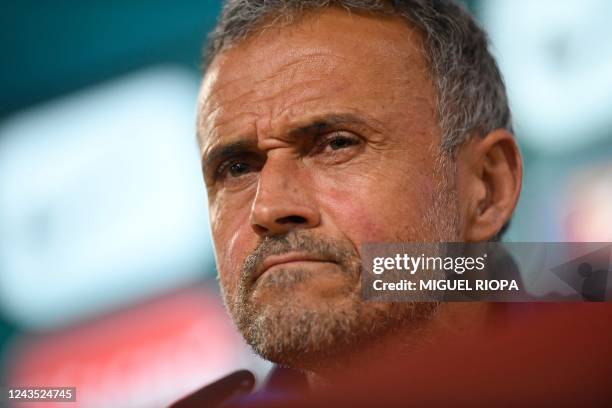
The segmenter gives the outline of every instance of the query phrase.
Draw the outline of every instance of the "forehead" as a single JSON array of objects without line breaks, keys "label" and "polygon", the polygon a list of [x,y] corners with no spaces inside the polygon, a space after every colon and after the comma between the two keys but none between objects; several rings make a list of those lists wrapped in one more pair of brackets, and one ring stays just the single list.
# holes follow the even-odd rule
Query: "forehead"
[{"label": "forehead", "polygon": [[[341,104],[344,109],[367,112],[386,104],[389,115],[395,102],[402,97],[404,104],[414,103],[416,109],[430,108],[433,98],[431,82],[422,49],[421,35],[401,18],[358,14],[332,8],[307,14],[293,24],[267,27],[223,52],[214,59],[205,76],[200,94],[198,127],[201,140],[211,137],[222,127],[240,126],[241,121],[255,121],[265,115],[271,118],[293,116],[306,111],[329,110]],[[410,110],[405,104],[402,108]]]}]

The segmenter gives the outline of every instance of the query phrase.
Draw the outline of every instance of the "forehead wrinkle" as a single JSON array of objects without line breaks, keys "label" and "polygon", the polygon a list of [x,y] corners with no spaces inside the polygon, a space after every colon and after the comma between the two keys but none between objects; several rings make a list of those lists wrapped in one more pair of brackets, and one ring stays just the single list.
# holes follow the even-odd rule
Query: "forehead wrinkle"
[{"label": "forehead wrinkle", "polygon": [[[256,82],[250,89],[240,94],[229,99],[222,99],[220,95],[215,95],[222,91],[221,89],[215,90],[205,99],[206,101],[200,111],[200,120],[198,121],[199,127],[204,128],[204,122],[208,120],[212,117],[220,117],[221,122],[215,123],[213,129],[223,125],[233,120],[237,117],[247,114],[251,114],[256,116],[264,113],[260,110],[243,112],[244,108],[252,108],[254,105],[260,107],[284,94],[290,93],[298,88],[315,89],[307,85],[319,82],[324,78],[314,78],[298,82],[287,88],[282,86],[275,92],[264,97],[259,97],[263,92],[257,88],[264,82],[272,80],[271,78],[266,78]],[[231,110],[239,112],[228,118],[223,118],[224,114],[218,112],[227,111],[226,107],[242,99],[246,100]],[[214,109],[210,110],[210,105],[216,105]],[[222,100],[214,101],[215,96]],[[209,110],[206,115],[204,115],[205,110]],[[224,84],[221,88],[227,88]],[[254,95],[256,98],[248,98]]]},{"label": "forehead wrinkle", "polygon": [[[343,60],[347,60],[350,58],[344,56],[336,55],[330,52],[307,52],[302,54],[295,52],[288,53],[293,60],[286,62],[275,68],[271,69],[272,72],[267,73],[259,82],[276,78],[284,74],[287,74],[287,71],[293,71],[289,74],[292,78],[299,69],[304,67],[305,70],[315,68],[319,74],[323,68],[330,65],[333,65],[331,60],[336,59]],[[329,69],[323,72],[328,73],[334,70],[334,66],[330,66]]]},{"label": "forehead wrinkle", "polygon": [[[250,88],[242,93],[240,93],[235,96],[233,96],[228,99],[218,98],[222,100],[218,102],[217,101],[217,105],[230,104],[236,101],[241,99],[245,99],[249,96],[256,93],[256,91],[254,88]],[[233,92],[232,95],[236,95]]]},{"label": "forehead wrinkle", "polygon": [[[237,118],[242,117],[248,117],[250,116],[257,117],[259,116],[259,112],[251,111],[247,112],[240,112],[230,117],[225,118],[224,117],[222,121],[215,122],[215,124],[210,128],[211,132],[215,132],[216,131],[220,128],[229,124],[235,121]],[[250,120],[249,123],[251,123]]]},{"label": "forehead wrinkle", "polygon": [[[204,102],[223,90],[239,81],[249,80],[250,73],[240,75],[240,71],[232,77],[227,78],[227,69],[223,71],[223,67],[229,64],[221,63],[216,66],[208,70],[202,82],[203,85],[208,84],[207,88],[211,90],[208,95],[204,100]],[[224,74],[222,81],[220,79],[222,70]],[[220,56],[216,58],[223,58]]]},{"label": "forehead wrinkle", "polygon": [[197,119],[198,130],[205,127],[203,123],[207,121],[212,117],[216,117],[220,116],[220,112],[224,111],[227,105],[237,100],[245,98],[256,91],[251,88],[241,93],[226,100],[223,99],[221,93],[234,82],[240,81],[245,79],[246,77],[248,81],[248,76],[239,77],[224,83],[218,85],[218,75],[215,79],[215,84],[211,86],[208,86],[209,92],[201,92],[205,94],[200,96],[199,107],[197,111],[198,116]]},{"label": "forehead wrinkle", "polygon": [[[237,96],[233,96],[229,99],[223,99],[222,95],[221,93],[231,84],[221,84],[217,89],[213,88],[204,99],[203,97],[200,102],[201,107],[198,112],[201,114],[208,109],[210,110],[208,116],[212,115],[225,107],[223,106],[240,99],[245,98],[249,95],[254,93],[255,89],[251,88],[238,94]],[[212,109],[211,105],[216,106]],[[234,95],[234,93],[230,93],[230,94]],[[220,100],[215,100],[215,98]]]},{"label": "forehead wrinkle", "polygon": [[[227,105],[237,100],[246,98],[250,94],[254,93],[255,89],[250,89],[237,96],[225,101],[224,100],[216,101],[213,97],[218,97],[222,100],[218,94],[221,89],[210,91],[206,98],[202,98],[200,108],[198,109],[196,122],[197,126],[198,140],[203,141],[203,134],[204,129],[208,128],[207,132],[212,133],[220,127],[234,120],[236,117],[246,115],[256,115],[260,112],[254,111],[241,111],[228,118],[224,118],[224,112],[227,111]],[[242,104],[251,107],[252,104]]]},{"label": "forehead wrinkle", "polygon": [[[215,124],[207,130],[207,134],[204,134],[203,129],[199,128],[198,131],[198,136],[200,143],[203,158],[205,152],[209,150],[221,142],[221,138],[219,130],[222,127],[233,121],[236,117],[245,115],[258,117],[258,114],[254,112],[242,112],[231,118],[228,118],[222,122]],[[243,129],[245,130],[233,132],[235,134],[239,134],[244,135],[233,139],[246,139],[249,133],[255,133],[253,129]],[[249,121],[248,128],[254,128],[254,121]]]},{"label": "forehead wrinkle", "polygon": [[[316,99],[320,99],[327,96],[320,90],[315,87],[309,86],[323,81],[319,78],[314,78],[314,79],[304,80],[281,89],[270,95],[256,101],[257,103],[264,102],[268,102],[275,99],[282,99],[278,103],[282,106],[275,109],[278,113],[273,116],[277,116],[283,112],[296,104],[303,103]],[[300,90],[301,87],[303,91]]]},{"label": "forehead wrinkle", "polygon": [[[241,119],[245,122],[251,123],[255,121],[248,118],[251,117],[257,118],[262,112],[250,110],[248,111],[241,110],[232,114],[232,112],[229,113],[231,116],[224,112],[224,106],[219,105],[217,108],[205,115],[200,111],[199,116],[197,123],[198,140],[202,143],[204,142],[204,137],[206,136],[210,137],[218,133],[218,130],[223,127],[236,122]],[[250,107],[253,104],[245,104]],[[205,131],[207,135],[204,134]]]},{"label": "forehead wrinkle", "polygon": [[[215,68],[219,74],[219,79],[223,76],[224,83],[214,93],[227,91],[234,83],[238,89],[239,82],[250,83],[249,90],[238,96],[231,94],[232,98],[226,101],[221,101],[223,105],[229,101],[233,103],[247,97],[252,99],[231,108],[232,110],[245,109],[245,105],[252,111],[248,114],[269,114],[273,117],[260,123],[270,123],[270,119],[277,121],[279,116],[284,115],[287,110],[291,110],[297,105],[334,95],[303,95],[312,91],[314,87],[309,85],[325,79],[347,82],[346,78],[349,74],[339,65],[333,61],[349,61],[363,66],[364,61],[357,56],[345,53],[346,49],[332,47],[330,52],[322,45],[317,43],[304,46],[303,42],[296,44],[296,48],[282,53],[276,53],[275,43],[267,38],[257,41],[255,36],[223,52]],[[399,34],[394,27],[386,27],[388,31],[394,34],[392,38],[376,38],[375,44],[365,47],[379,56],[382,50],[385,55],[384,61],[369,61],[374,63],[371,68],[377,67],[371,75],[376,75],[381,68],[386,74],[393,73],[388,79],[396,81],[402,79],[410,81],[410,73],[414,67],[414,58],[404,58],[417,50],[413,43],[409,49],[395,43],[395,39]],[[271,87],[277,91],[260,99],[252,97],[258,94],[264,94],[265,90],[259,89],[267,81],[279,81]],[[294,83],[297,73],[302,74],[302,66],[305,72],[310,71],[321,78],[312,79],[312,75],[307,76],[311,81]],[[265,70],[257,69],[259,78],[253,83],[253,71],[247,70],[248,74],[244,74],[245,67],[250,66],[252,62]],[[234,120],[234,116],[230,118],[222,118],[223,114],[215,120],[221,120],[220,124],[215,124],[214,129]],[[393,67],[390,73],[386,63],[390,53],[395,56]],[[252,112],[253,105],[262,109],[271,110],[273,112]],[[278,98],[284,93],[288,95],[274,104],[269,104],[271,99]],[[415,33],[403,24],[401,34],[405,36],[405,29],[409,30],[412,37]],[[324,73],[328,76],[321,76],[321,70],[316,70],[317,66],[327,68]],[[307,89],[302,93],[293,92],[301,86]],[[341,71],[333,79],[329,74],[337,70]],[[329,91],[329,86],[318,89]],[[360,43],[353,40],[351,42],[355,45]],[[226,107],[220,106],[215,111]],[[262,105],[270,105],[265,109]],[[334,87],[337,83],[329,84]],[[417,62],[417,66],[424,65]],[[299,28],[299,24],[293,28]],[[342,39],[347,36],[343,34]],[[289,26],[290,31],[294,30]],[[277,113],[273,114],[275,109]]]},{"label": "forehead wrinkle", "polygon": [[[320,89],[308,85],[320,82],[320,79],[310,79],[312,80],[303,81],[281,89],[274,93],[263,98],[252,101],[246,101],[239,106],[226,113],[219,113],[213,120],[212,126],[209,131],[212,133],[228,123],[234,122],[238,118],[249,116],[254,117],[248,120],[251,125],[265,114],[262,109],[255,111],[244,111],[243,108],[252,108],[254,105],[260,107],[264,106],[268,102],[273,101],[285,93],[286,96],[279,103],[284,106],[278,108],[276,114],[270,113],[271,118],[277,118],[297,105],[324,99],[326,96]],[[257,133],[263,136],[269,133],[280,133],[269,129],[256,129]],[[286,95],[300,88],[304,88],[307,92],[300,92],[295,95]],[[223,106],[220,106],[214,110],[217,112],[223,110]],[[232,116],[225,116],[230,113]]]},{"label": "forehead wrinkle", "polygon": [[302,99],[284,107],[270,122],[271,129],[269,133],[277,137],[282,138],[293,132],[297,129],[302,128],[310,124],[314,120],[328,115],[330,113],[329,109],[326,113],[308,114],[308,110],[304,107],[295,109],[297,105],[304,104],[324,99],[324,96],[314,96],[307,99]]},{"label": "forehead wrinkle", "polygon": [[[315,71],[318,75],[331,73],[336,68],[330,59],[349,60],[348,57],[336,55],[330,52],[312,51],[304,53],[295,51],[289,53],[289,61],[283,63],[279,66],[270,67],[260,78],[252,78],[252,71],[244,75],[239,75],[225,79],[228,71],[232,73],[232,68],[229,63],[224,63],[215,68],[217,76],[215,83],[218,84],[223,70],[223,82],[219,85],[211,85],[212,91],[200,102],[203,104],[237,82],[250,82],[256,86],[284,75],[291,80],[303,66],[304,71],[310,70]],[[238,99],[243,98],[252,93],[257,91],[252,85],[248,91],[243,92],[238,96],[221,101],[224,103],[230,103]],[[269,65],[269,60],[264,58],[260,58],[251,63],[260,66]],[[231,59],[231,50],[225,52],[225,59]],[[322,69],[328,65],[328,69]]]}]

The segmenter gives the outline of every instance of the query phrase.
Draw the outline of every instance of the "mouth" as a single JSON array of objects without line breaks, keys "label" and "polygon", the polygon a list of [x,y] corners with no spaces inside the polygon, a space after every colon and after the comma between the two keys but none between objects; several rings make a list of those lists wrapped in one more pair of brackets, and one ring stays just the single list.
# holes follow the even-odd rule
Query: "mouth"
[{"label": "mouth", "polygon": [[335,264],[336,262],[307,254],[294,252],[278,255],[274,255],[266,257],[257,270],[252,280],[257,280],[259,277],[273,268],[280,265],[286,266],[304,263],[331,263]]}]

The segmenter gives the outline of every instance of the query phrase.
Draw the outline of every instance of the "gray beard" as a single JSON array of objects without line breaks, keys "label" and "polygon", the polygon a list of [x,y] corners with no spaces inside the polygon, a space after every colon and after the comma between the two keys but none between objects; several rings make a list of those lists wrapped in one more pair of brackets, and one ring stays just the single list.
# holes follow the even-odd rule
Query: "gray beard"
[{"label": "gray beard", "polygon": [[[364,301],[361,296],[361,260],[356,248],[346,243],[318,236],[309,231],[296,229],[281,237],[266,237],[252,254],[247,257],[243,266],[236,296],[231,300],[223,290],[224,301],[237,327],[253,350],[262,357],[278,364],[302,370],[315,371],[320,368],[340,367],[361,351],[374,346],[376,342],[397,332],[403,334],[417,331],[433,318],[438,306],[436,302],[404,302],[377,304]],[[336,261],[346,282],[341,292],[342,300],[329,303],[322,302],[315,308],[306,307],[290,295],[295,287],[306,284],[314,278],[307,270],[277,270],[261,282],[253,282],[252,275],[262,259],[270,255],[286,253],[290,251],[302,251]],[[427,231],[410,230],[397,237],[397,242],[441,242],[458,240],[458,222],[456,190],[445,178],[439,187],[437,195],[431,198],[433,204],[423,218]],[[272,304],[255,304],[251,296],[257,286],[277,295]]]},{"label": "gray beard", "polygon": [[[340,367],[351,358],[351,354],[370,347],[379,339],[387,337],[395,332],[406,332],[406,330],[417,330],[432,317],[437,308],[437,303],[431,302],[411,303],[407,302],[387,304],[385,308],[376,307],[362,300],[358,289],[343,299],[341,308],[335,305],[319,306],[315,310],[302,307],[291,299],[285,299],[271,307],[252,307],[251,303],[239,300],[238,303],[243,305],[238,313],[233,316],[238,328],[247,342],[257,354],[266,359],[281,365],[303,370],[316,371],[321,368]],[[300,274],[294,270],[291,274]]]}]

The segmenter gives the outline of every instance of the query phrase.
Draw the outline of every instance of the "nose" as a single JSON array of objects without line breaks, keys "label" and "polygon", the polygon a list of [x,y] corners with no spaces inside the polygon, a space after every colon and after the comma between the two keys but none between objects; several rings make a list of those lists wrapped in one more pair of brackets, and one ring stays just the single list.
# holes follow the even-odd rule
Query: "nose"
[{"label": "nose", "polygon": [[304,176],[303,171],[295,166],[272,162],[269,158],[259,174],[257,190],[252,206],[250,220],[252,229],[260,236],[279,235],[285,234],[296,228],[314,228],[320,224],[320,214],[311,191],[312,185]]}]

